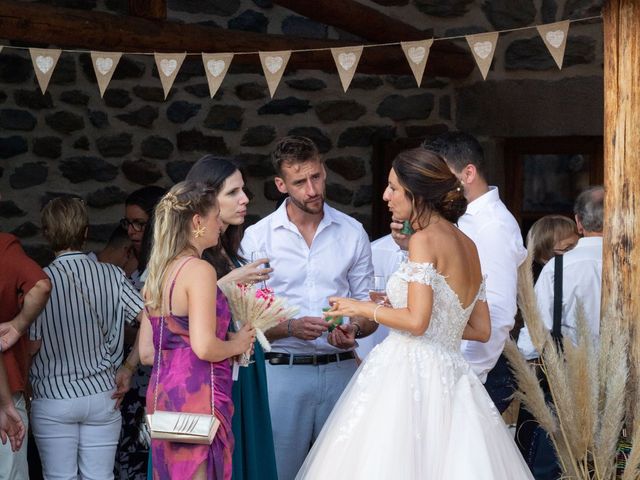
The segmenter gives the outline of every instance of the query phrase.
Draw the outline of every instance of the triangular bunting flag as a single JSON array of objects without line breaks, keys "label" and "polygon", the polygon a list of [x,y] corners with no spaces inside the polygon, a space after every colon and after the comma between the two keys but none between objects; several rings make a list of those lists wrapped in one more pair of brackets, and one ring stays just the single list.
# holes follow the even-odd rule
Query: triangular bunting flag
[{"label": "triangular bunting flag", "polygon": [[433,39],[428,39],[430,40],[407,42],[401,42],[401,47],[404,52],[411,69],[416,79],[418,87],[420,87],[423,76],[428,58],[430,48],[433,43]]},{"label": "triangular bunting flag", "polygon": [[363,46],[355,46],[353,47],[331,48],[331,52],[335,62],[343,88],[344,92],[346,92],[353,78],[363,50]]},{"label": "triangular bunting flag", "polygon": [[103,52],[93,51],[90,53],[101,96],[102,97],[111,79],[119,61],[123,53],[113,52]]},{"label": "triangular bunting flag", "polygon": [[156,63],[159,75],[164,91],[164,98],[166,99],[182,64],[186,56],[186,53],[154,53]]},{"label": "triangular bunting flag", "polygon": [[497,32],[491,32],[489,33],[479,34],[466,36],[467,41],[477,63],[483,77],[485,81],[495,52],[495,49],[499,33]]},{"label": "triangular bunting flag", "polygon": [[220,86],[227,72],[234,55],[230,53],[212,54],[202,53],[202,57],[205,70],[209,86],[210,94],[211,98],[213,98]]},{"label": "triangular bunting flag", "polygon": [[45,93],[56,65],[61,54],[61,50],[57,49],[42,49],[30,48],[29,50],[38,82],[43,94]]},{"label": "triangular bunting flag", "polygon": [[287,64],[291,55],[291,51],[272,51],[270,52],[259,52],[260,59],[267,82],[271,97],[272,99],[281,79]]},{"label": "triangular bunting flag", "polygon": [[565,21],[544,25],[540,25],[536,27],[542,39],[555,61],[560,70],[562,67],[567,39],[567,35],[569,27],[570,21]]}]

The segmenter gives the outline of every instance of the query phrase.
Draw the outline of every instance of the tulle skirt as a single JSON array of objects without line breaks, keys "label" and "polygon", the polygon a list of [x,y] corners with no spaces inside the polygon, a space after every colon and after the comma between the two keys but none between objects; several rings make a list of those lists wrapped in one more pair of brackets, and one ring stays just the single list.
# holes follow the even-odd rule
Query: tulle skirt
[{"label": "tulle skirt", "polygon": [[392,331],[388,337],[369,354],[342,395],[296,478],[314,480],[369,479],[495,480],[533,479],[509,431],[483,386],[455,346],[447,348],[426,339]]}]

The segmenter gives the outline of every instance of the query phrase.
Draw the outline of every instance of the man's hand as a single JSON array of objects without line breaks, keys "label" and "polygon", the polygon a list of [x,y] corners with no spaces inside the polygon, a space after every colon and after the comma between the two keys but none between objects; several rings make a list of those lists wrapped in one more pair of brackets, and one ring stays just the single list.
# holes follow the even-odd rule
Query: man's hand
[{"label": "man's hand", "polygon": [[338,348],[343,349],[350,349],[354,348],[356,344],[355,337],[355,330],[351,324],[347,324],[345,325],[341,325],[335,328],[328,336],[328,343]]},{"label": "man's hand", "polygon": [[327,321],[319,317],[301,317],[291,320],[291,330],[292,336],[305,340],[314,340],[322,335],[326,330],[327,332],[329,326]]},{"label": "man's hand", "polygon": [[22,334],[16,326],[14,321],[0,323],[0,352],[7,350],[17,343]]},{"label": "man's hand", "polygon": [[132,374],[130,370],[123,366],[121,366],[117,371],[115,380],[116,386],[116,390],[111,398],[116,399],[116,403],[114,409],[119,409],[125,394],[129,391],[131,382]]},{"label": "man's hand", "polygon": [[25,434],[25,427],[19,414],[12,403],[4,405],[0,405],[0,439],[3,445],[6,443],[8,437],[13,452],[20,450]]},{"label": "man's hand", "polygon": [[393,219],[391,223],[390,222],[391,235],[393,239],[396,243],[402,250],[407,251],[409,242],[410,235],[405,234],[401,233],[403,226],[403,222]]}]

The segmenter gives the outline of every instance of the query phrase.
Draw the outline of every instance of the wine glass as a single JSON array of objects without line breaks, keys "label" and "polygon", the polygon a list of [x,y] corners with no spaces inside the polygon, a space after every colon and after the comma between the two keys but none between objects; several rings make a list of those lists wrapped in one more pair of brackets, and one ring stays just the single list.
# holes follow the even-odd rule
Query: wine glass
[{"label": "wine glass", "polygon": [[381,275],[374,275],[371,280],[369,291],[369,296],[371,300],[377,304],[381,305],[385,304],[387,300],[386,289],[386,278]]},{"label": "wine glass", "polygon": [[[261,259],[267,259],[269,258],[267,252],[263,250],[256,250],[251,252],[251,261],[253,262],[257,261]],[[262,264],[262,268],[270,268],[270,264],[268,260],[266,263]],[[262,280],[262,285],[263,289],[266,289],[266,280]]]}]

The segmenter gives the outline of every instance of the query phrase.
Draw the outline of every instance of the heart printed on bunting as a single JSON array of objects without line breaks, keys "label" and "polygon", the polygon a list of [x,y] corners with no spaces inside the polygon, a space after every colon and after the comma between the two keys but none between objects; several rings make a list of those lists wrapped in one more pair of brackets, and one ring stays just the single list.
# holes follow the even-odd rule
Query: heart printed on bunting
[{"label": "heart printed on bunting", "polygon": [[30,48],[29,50],[37,80],[43,94],[45,93],[56,65],[61,54],[61,50],[57,49],[42,49]]},{"label": "heart printed on bunting", "polygon": [[212,54],[202,53],[202,57],[208,82],[210,94],[210,97],[213,98],[220,86],[228,70],[234,55],[231,53]]},{"label": "heart printed on bunting", "polygon": [[467,41],[478,66],[485,81],[493,59],[499,33],[497,32],[491,32],[488,33],[465,36]]},{"label": "heart printed on bunting", "polygon": [[48,73],[51,68],[52,68],[54,64],[54,59],[50,56],[44,56],[38,55],[35,62],[38,69],[44,74]]},{"label": "heart printed on bunting", "polygon": [[536,27],[542,39],[557,65],[560,70],[562,68],[567,39],[567,35],[569,27],[570,21],[563,21],[551,24],[541,25]]},{"label": "heart printed on bunting", "polygon": [[346,92],[355,74],[355,72],[363,50],[363,46],[353,46],[355,47],[332,48],[331,51],[333,57],[338,71],[344,92]]},{"label": "heart printed on bunting", "polygon": [[165,100],[166,99],[183,62],[186,57],[186,53],[154,53],[155,60],[159,75],[163,88]]},{"label": "heart printed on bunting", "polygon": [[291,55],[291,51],[279,51],[277,52],[259,52],[260,59],[268,86],[271,98],[273,97],[281,79]]},{"label": "heart printed on bunting", "polygon": [[562,44],[564,40],[565,36],[563,31],[559,30],[551,31],[546,33],[545,37],[548,42],[555,48],[559,48]]},{"label": "heart printed on bunting", "polygon": [[105,92],[122,55],[122,53],[116,52],[105,52],[91,51],[91,56],[101,97],[103,97],[104,93]]},{"label": "heart printed on bunting", "polygon": [[430,49],[433,43],[433,39],[410,42],[401,42],[401,47],[407,58],[410,67],[413,73],[419,87],[421,83],[427,62]]}]

